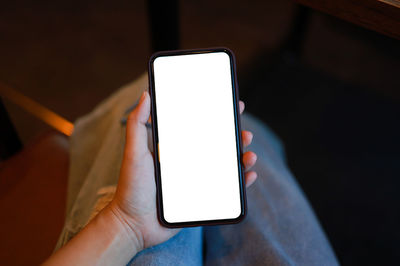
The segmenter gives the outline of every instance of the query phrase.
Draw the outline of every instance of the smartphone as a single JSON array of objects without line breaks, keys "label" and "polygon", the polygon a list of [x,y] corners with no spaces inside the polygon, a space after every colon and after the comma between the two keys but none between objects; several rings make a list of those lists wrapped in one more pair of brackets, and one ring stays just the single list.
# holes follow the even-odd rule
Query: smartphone
[{"label": "smartphone", "polygon": [[156,53],[149,59],[149,89],[151,97],[151,114],[157,196],[158,217],[161,224],[167,227],[181,227],[237,223],[245,217],[246,211],[245,187],[242,160],[242,148],[235,60],[233,52],[226,48],[212,48],[207,49],[169,51]]}]

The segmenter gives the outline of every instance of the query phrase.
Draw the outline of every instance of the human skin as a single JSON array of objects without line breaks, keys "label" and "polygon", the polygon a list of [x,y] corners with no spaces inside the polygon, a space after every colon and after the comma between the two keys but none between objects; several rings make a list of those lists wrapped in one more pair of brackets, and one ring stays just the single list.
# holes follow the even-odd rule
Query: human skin
[{"label": "human skin", "polygon": [[[132,111],[127,120],[125,149],[117,189],[113,200],[80,232],[64,246],[56,252],[46,261],[43,265],[126,265],[135,254],[146,248],[162,243],[178,233],[180,229],[172,229],[161,226],[157,218],[156,199],[156,191],[153,156],[147,145],[147,130],[145,125],[150,116],[150,95],[144,91],[137,107]],[[256,163],[257,157],[255,153],[249,151],[243,154],[243,162],[245,169],[245,177],[246,187],[250,186],[257,178],[256,172],[248,170]],[[244,146],[250,145],[253,135],[248,131],[242,131],[242,141]],[[241,115],[244,110],[244,103],[240,101],[239,105]]]}]

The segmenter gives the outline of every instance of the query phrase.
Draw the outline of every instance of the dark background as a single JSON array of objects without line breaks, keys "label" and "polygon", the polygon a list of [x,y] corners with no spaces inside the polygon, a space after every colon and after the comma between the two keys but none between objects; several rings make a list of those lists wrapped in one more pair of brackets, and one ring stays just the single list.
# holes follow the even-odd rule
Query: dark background
[{"label": "dark background", "polygon": [[[295,26],[296,5],[290,0],[272,1],[190,1],[180,1],[179,10],[181,49],[217,46],[227,46],[235,52],[238,64],[238,76],[241,98],[246,101],[247,110],[261,118],[275,130],[285,143],[289,165],[307,195],[325,230],[341,263],[348,265],[394,265],[399,260],[400,232],[397,227],[400,221],[400,195],[397,191],[400,184],[400,126],[400,45],[398,41],[311,10],[295,51],[286,46],[290,30]],[[91,110],[100,101],[124,84],[136,78],[146,70],[148,57],[152,53],[146,1],[34,1],[2,2],[0,9],[0,80],[72,121]],[[6,101],[6,106],[23,142],[28,143],[33,137],[46,130],[47,126],[18,107]]]}]

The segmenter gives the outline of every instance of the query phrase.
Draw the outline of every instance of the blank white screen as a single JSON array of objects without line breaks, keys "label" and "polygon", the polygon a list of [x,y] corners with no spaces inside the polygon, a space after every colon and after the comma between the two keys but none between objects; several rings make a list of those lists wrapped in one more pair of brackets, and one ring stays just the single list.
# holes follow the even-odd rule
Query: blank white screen
[{"label": "blank white screen", "polygon": [[158,130],[160,166],[164,219],[170,223],[238,218],[241,212],[240,191],[237,157],[230,57],[224,52],[157,57],[154,61],[154,89],[155,87]]}]

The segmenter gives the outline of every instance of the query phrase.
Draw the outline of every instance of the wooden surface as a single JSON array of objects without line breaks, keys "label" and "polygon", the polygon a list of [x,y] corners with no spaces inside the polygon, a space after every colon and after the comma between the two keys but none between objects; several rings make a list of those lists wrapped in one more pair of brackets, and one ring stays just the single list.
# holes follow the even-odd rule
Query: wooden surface
[{"label": "wooden surface", "polygon": [[327,13],[345,20],[397,39],[400,39],[400,0],[295,0],[298,2],[319,11]]},{"label": "wooden surface", "polygon": [[61,232],[65,217],[65,212],[69,158],[69,145],[68,138],[60,133],[50,132],[36,138],[21,151],[10,159],[0,163],[0,201],[1,219],[0,234],[1,238],[0,245],[0,265],[38,265],[46,259],[53,251],[57,240]]}]

